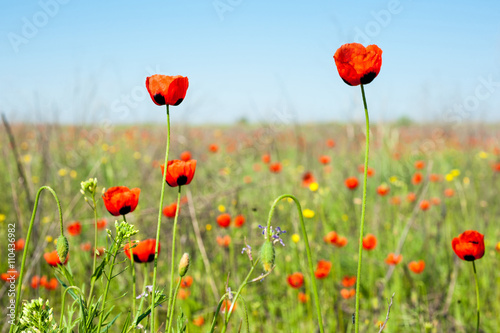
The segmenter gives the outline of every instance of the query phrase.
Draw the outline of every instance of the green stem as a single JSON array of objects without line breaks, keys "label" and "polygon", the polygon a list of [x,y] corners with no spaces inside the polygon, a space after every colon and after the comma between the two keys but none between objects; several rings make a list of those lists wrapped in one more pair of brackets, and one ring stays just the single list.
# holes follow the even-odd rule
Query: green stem
[{"label": "green stem", "polygon": [[479,291],[478,280],[476,270],[475,261],[472,261],[473,268],[474,274],[476,291],[477,305],[477,323],[476,332],[479,332],[480,318],[480,308]]},{"label": "green stem", "polygon": [[[97,238],[98,233],[97,224],[97,210],[95,196],[95,192],[96,191],[92,192],[93,207],[94,217],[94,246],[93,263],[92,274],[96,273],[95,272],[97,253],[96,251],[98,246],[97,241],[98,243],[98,236]],[[96,278],[92,276],[91,283],[91,284],[87,303],[90,304],[93,291]]]},{"label": "green stem", "polygon": [[167,103],[166,107],[167,121],[167,143],[164,164],[164,174],[162,174],[162,183],[158,217],[157,228],[155,251],[154,262],[153,279],[152,296],[153,303],[151,311],[151,332],[154,332],[154,321],[155,309],[154,305],[156,292],[156,282],[157,268],[159,247],[160,241],[159,243],[161,223],[163,205],[165,186],[166,181],[165,179],[165,175],[167,171],[167,165],[170,146],[170,125],[169,106]]},{"label": "green stem", "polygon": [[[63,326],[63,318],[65,303],[65,296],[67,292],[71,289],[74,289],[80,292],[80,294],[82,294],[81,290],[78,287],[74,286],[70,286],[66,287],[62,294],[61,314],[60,319],[59,327],[62,328]],[[85,296],[79,296],[82,298],[84,297]],[[84,300],[82,299],[82,303]]]},{"label": "green stem", "polygon": [[[258,263],[260,259],[256,259],[254,263],[246,277],[242,284],[240,286],[229,309],[226,314],[227,314],[224,324],[224,326],[221,332],[221,333],[225,333],[234,307],[243,289],[247,284],[250,277]],[[226,306],[227,308],[227,304],[226,302]]]},{"label": "green stem", "polygon": [[[14,316],[14,321],[17,321],[17,316],[19,304],[19,300],[21,296],[23,276],[24,276],[24,271],[27,254],[28,249],[33,226],[35,219],[38,205],[41,193],[44,190],[48,190],[53,196],[57,204],[59,214],[60,230],[61,235],[63,235],[64,228],[63,227],[63,217],[60,202],[56,193],[51,187],[47,186],[41,186],[36,195],[35,201],[31,218],[25,243],[21,265],[21,268],[18,280],[19,282],[18,289],[16,295],[15,311]],[[13,332],[14,326],[15,325],[11,325],[9,332]]]},{"label": "green stem", "polygon": [[173,293],[173,298],[170,311],[168,317],[168,323],[166,333],[170,332],[172,327],[174,310],[176,301],[176,299],[181,282],[182,278],[180,278],[176,286],[174,294]]},{"label": "green stem", "polygon": [[[175,246],[176,242],[177,224],[180,207],[181,190],[182,186],[178,186],[178,193],[176,211],[174,219],[173,231],[172,244],[171,267],[169,298],[167,312],[168,316],[171,312],[173,317],[174,311],[171,311],[171,308],[172,303],[175,303],[175,298],[173,298],[174,273],[175,271]],[[169,325],[173,319],[169,316],[168,321]],[[166,168],[165,171],[166,173]]]},{"label": "green stem", "polygon": [[211,327],[209,333],[213,333],[215,329],[215,326],[217,321],[217,317],[219,313],[222,306],[223,301],[227,298],[229,294],[227,293],[221,297],[214,315],[214,318],[213,318]]},{"label": "green stem", "polygon": [[101,332],[101,328],[103,320],[104,314],[105,304],[110,285],[111,280],[113,276],[112,274],[119,246],[117,246],[115,251],[113,254],[113,260],[111,264],[109,275],[107,277],[107,282],[102,302],[101,311],[100,310],[101,313],[99,318],[99,322],[97,332]]},{"label": "green stem", "polygon": [[132,273],[133,283],[133,292],[132,309],[132,313],[135,314],[136,310],[136,277],[135,268],[134,259],[132,251],[132,244],[129,236],[129,245],[130,261]]},{"label": "green stem", "polygon": [[356,286],[355,317],[355,333],[359,333],[359,312],[360,288],[361,275],[362,261],[362,253],[363,249],[362,245],[363,241],[364,225],[365,220],[366,200],[367,176],[368,170],[369,148],[369,117],[365,94],[364,87],[361,83],[361,89],[364,107],[365,111],[366,125],[366,140],[364,168],[363,183],[363,188],[362,209],[360,226],[359,247],[358,263],[357,272]]},{"label": "green stem", "polygon": [[[309,269],[311,280],[312,291],[314,296],[317,314],[318,323],[320,331],[322,333],[324,332],[321,311],[321,305],[320,307],[318,292],[314,272],[312,257],[307,234],[304,222],[304,220],[300,203],[296,197],[289,194],[285,194],[278,197],[274,202],[269,213],[268,221],[267,226],[267,235],[271,235],[270,234],[271,220],[276,206],[278,202],[284,198],[291,198],[295,202],[299,216],[303,236],[306,247],[306,251],[308,262]],[[270,237],[268,236],[268,241],[270,241]]]}]

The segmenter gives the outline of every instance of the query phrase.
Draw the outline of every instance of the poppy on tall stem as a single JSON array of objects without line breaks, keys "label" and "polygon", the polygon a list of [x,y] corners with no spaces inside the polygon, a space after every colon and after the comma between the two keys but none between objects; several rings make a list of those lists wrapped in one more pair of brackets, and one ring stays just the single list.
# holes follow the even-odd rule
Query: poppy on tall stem
[{"label": "poppy on tall stem", "polygon": [[335,53],[334,58],[339,75],[346,84],[353,86],[360,85],[363,102],[364,106],[366,122],[366,140],[363,183],[363,190],[362,209],[360,225],[358,266],[357,271],[355,314],[355,332],[359,333],[359,302],[362,259],[362,249],[366,203],[366,190],[368,166],[369,144],[369,117],[367,104],[363,85],[371,83],[379,73],[382,63],[382,51],[377,45],[370,45],[366,47],[358,43],[349,43],[341,46]]},{"label": "poppy on tall stem", "polygon": [[[164,161],[163,165],[167,165],[170,147],[170,122],[169,105],[178,105],[184,100],[189,84],[188,77],[176,76],[154,75],[146,78],[146,87],[153,101],[157,105],[166,105],[167,125],[167,141]],[[159,241],[165,186],[165,178],[162,174],[162,180],[157,227],[155,252],[154,257],[153,282],[151,294],[155,296],[156,290],[156,283],[158,256],[160,240]],[[175,231],[179,207],[181,185],[179,185],[176,215],[174,221],[174,230],[173,235],[174,241],[172,244],[172,257],[174,257],[175,239]],[[172,295],[173,289],[173,282],[174,260],[172,260],[172,269],[170,285],[170,296]],[[155,330],[154,324],[155,312],[153,309],[150,316],[151,330]],[[169,297],[169,304],[170,306],[171,297]],[[169,313],[169,308],[166,312]]]},{"label": "poppy on tall stem", "polygon": [[483,257],[485,252],[484,235],[476,231],[472,230],[467,230],[452,240],[452,247],[457,256],[461,259],[465,261],[471,261],[473,268],[475,282],[477,303],[477,321],[476,332],[479,332],[480,316],[480,312],[479,291],[475,260],[479,259]]}]

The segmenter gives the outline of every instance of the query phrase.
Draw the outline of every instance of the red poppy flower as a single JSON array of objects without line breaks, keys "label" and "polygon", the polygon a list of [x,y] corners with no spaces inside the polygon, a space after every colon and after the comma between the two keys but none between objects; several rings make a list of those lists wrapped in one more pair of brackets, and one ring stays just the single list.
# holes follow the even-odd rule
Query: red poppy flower
[{"label": "red poppy flower", "polygon": [[278,173],[281,172],[282,168],[282,167],[281,163],[277,162],[273,163],[271,163],[269,169],[270,167],[270,171],[274,173]]},{"label": "red poppy flower", "polygon": [[329,164],[331,160],[331,158],[330,157],[326,155],[323,155],[319,157],[319,159],[320,163],[321,163],[325,165]]},{"label": "red poppy flower", "polygon": [[165,174],[163,165],[161,166],[162,172],[165,176],[167,184],[171,187],[175,187],[190,184],[194,176],[197,162],[196,160],[190,160],[186,162],[178,160],[173,160],[168,162],[166,176]]},{"label": "red poppy flower", "polygon": [[45,290],[53,290],[57,288],[58,284],[58,282],[56,278],[51,278],[49,281],[45,282],[43,286],[47,289]]},{"label": "red poppy flower", "polygon": [[346,276],[342,279],[342,285],[347,288],[350,287],[354,286],[356,283],[356,276],[350,276],[352,277]]},{"label": "red poppy flower", "polygon": [[[133,258],[134,262],[141,263],[151,262],[154,260],[156,243],[156,239],[147,239],[140,242],[136,241],[132,242],[132,247],[131,252],[132,250]],[[130,259],[130,247],[128,242],[124,247],[124,251],[126,256]],[[158,253],[160,252],[161,244],[159,244],[158,249]]]},{"label": "red poppy flower", "polygon": [[416,161],[414,165],[416,169],[420,170],[424,168],[425,166],[425,162],[421,160],[417,160],[419,161]]},{"label": "red poppy flower", "polygon": [[231,217],[228,213],[224,213],[224,214],[219,215],[216,220],[219,226],[223,228],[228,228],[231,222]]},{"label": "red poppy flower", "polygon": [[83,243],[80,245],[80,249],[85,252],[90,251],[91,247],[91,243],[89,242],[85,242],[87,243]]},{"label": "red poppy flower", "polygon": [[377,239],[374,235],[370,234],[368,234],[363,238],[362,245],[365,250],[372,250],[376,247],[377,243]]},{"label": "red poppy flower", "polygon": [[68,233],[72,236],[76,236],[80,234],[81,232],[81,223],[77,221],[71,224],[67,227]]},{"label": "red poppy flower", "polygon": [[40,284],[38,284],[42,287],[45,287],[47,285],[48,281],[47,276],[45,276],[45,275],[41,277],[40,280]]},{"label": "red poppy flower", "polygon": [[437,197],[433,197],[431,200],[432,205],[440,205],[441,203],[441,199]]},{"label": "red poppy flower", "polygon": [[301,292],[299,292],[298,297],[299,302],[304,304],[307,303],[309,298],[308,297],[305,293]]},{"label": "red poppy flower", "polygon": [[40,277],[37,275],[36,275],[32,277],[30,285],[33,289],[37,289],[40,285]]},{"label": "red poppy flower", "polygon": [[[375,173],[374,169],[370,167],[368,167],[367,172],[367,177],[372,177]],[[362,164],[358,166],[358,171],[359,173],[364,174],[364,165]]]},{"label": "red poppy flower", "polygon": [[323,239],[325,243],[329,243],[335,245],[337,241],[338,237],[338,234],[334,231],[330,231],[327,235],[325,235]]},{"label": "red poppy flower", "polygon": [[[222,304],[221,309],[221,310],[223,313],[227,311],[231,308],[232,303],[229,300],[225,299]],[[233,311],[236,309],[237,305],[238,304],[234,304]]]},{"label": "red poppy flower", "polygon": [[271,158],[269,154],[264,154],[262,157],[262,162],[266,164],[268,164],[270,162]]},{"label": "red poppy flower", "polygon": [[336,241],[335,244],[336,246],[340,248],[346,246],[348,242],[347,238],[343,236],[339,236]]},{"label": "red poppy flower", "polygon": [[390,265],[396,265],[401,262],[402,258],[402,254],[396,255],[394,253],[390,253],[386,259],[385,260],[386,263]]},{"label": "red poppy flower", "polygon": [[317,265],[317,267],[315,271],[315,275],[317,279],[321,279],[326,278],[329,274],[332,265],[331,262],[324,260],[320,260]]},{"label": "red poppy flower", "polygon": [[189,151],[185,151],[180,154],[180,160],[181,160],[185,162],[189,161],[190,159],[191,161],[191,153]]},{"label": "red poppy flower", "polygon": [[235,227],[239,228],[245,224],[245,220],[246,221],[244,216],[243,215],[239,215],[234,218],[234,223]]},{"label": "red poppy flower", "polygon": [[302,286],[304,282],[304,277],[302,273],[298,272],[297,272],[288,276],[287,279],[288,284],[293,288],[297,289],[301,287],[303,287]]},{"label": "red poppy flower", "polygon": [[439,174],[430,174],[429,178],[430,182],[440,182],[442,178],[441,177]]},{"label": "red poppy flower", "polygon": [[419,205],[421,210],[424,211],[425,211],[429,209],[431,205],[429,201],[427,200],[422,200]]},{"label": "red poppy flower", "polygon": [[219,148],[218,145],[214,144],[210,144],[209,147],[209,151],[213,153],[216,153],[217,152]]},{"label": "red poppy flower", "polygon": [[387,184],[383,184],[377,187],[377,192],[380,196],[384,196],[389,193],[390,189],[390,188]]},{"label": "red poppy flower", "polygon": [[107,190],[102,197],[104,202],[105,206],[109,213],[115,216],[125,215],[135,210],[139,201],[140,189],[138,188],[129,189],[128,187],[122,186],[118,186],[116,187],[112,187]]},{"label": "red poppy flower", "polygon": [[179,75],[177,76],[169,76],[157,74],[146,78],[146,87],[154,103],[158,105],[170,105],[175,106],[180,104],[185,97],[189,85],[188,78]]},{"label": "red poppy flower", "polygon": [[453,189],[449,188],[447,188],[446,190],[445,188],[444,195],[449,198],[454,196],[455,192]]},{"label": "red poppy flower", "polygon": [[200,327],[204,325],[205,321],[204,317],[203,316],[199,316],[193,319],[193,324],[196,326]]},{"label": "red poppy flower", "polygon": [[181,285],[180,283],[181,288],[187,288],[191,287],[191,286],[193,282],[193,278],[190,276],[186,276],[181,279]]},{"label": "red poppy flower", "polygon": [[303,174],[302,179],[302,187],[309,187],[310,184],[314,182],[315,182],[315,178],[311,172],[307,172]]},{"label": "red poppy flower", "polygon": [[472,230],[468,230],[461,234],[457,237],[452,239],[452,247],[457,256],[463,260],[468,261],[473,261],[482,258],[484,254],[485,250],[484,239],[484,235],[476,231]]},{"label": "red poppy flower", "polygon": [[415,193],[412,192],[408,193],[408,194],[406,198],[407,201],[410,202],[410,203],[415,201],[416,200],[416,196]]},{"label": "red poppy flower", "polygon": [[356,189],[359,183],[357,178],[355,177],[350,177],[345,180],[345,185],[348,189],[352,190]]},{"label": "red poppy flower", "polygon": [[401,200],[399,196],[395,196],[391,198],[390,203],[393,205],[397,205],[401,204]]},{"label": "red poppy flower", "polygon": [[223,237],[217,236],[216,240],[219,246],[226,248],[229,247],[229,246],[231,242],[231,237],[227,235],[226,235]]},{"label": "red poppy flower", "polygon": [[[57,267],[58,264],[61,264],[61,262],[56,249],[55,251],[49,252],[44,254],[44,258],[49,265],[55,267]],[[64,263],[64,265],[66,264],[69,258],[69,252]]]},{"label": "red poppy flower", "polygon": [[408,264],[408,268],[413,272],[417,274],[418,274],[422,273],[425,268],[425,262],[422,260],[417,261],[412,261]]},{"label": "red poppy flower", "polygon": [[185,289],[180,289],[178,292],[178,298],[182,300],[184,300],[188,298],[190,294],[190,291]]},{"label": "red poppy flower", "polygon": [[19,239],[14,243],[15,251],[22,251],[24,248],[25,244],[25,240],[22,238],[20,239]]},{"label": "red poppy flower", "polygon": [[102,219],[97,221],[97,228],[98,230],[102,230],[106,228],[107,224],[107,220],[106,219]]},{"label": "red poppy flower", "polygon": [[364,46],[358,43],[349,43],[341,46],[335,53],[334,57],[337,69],[340,76],[347,85],[356,86],[360,84],[369,84],[379,74],[382,63],[382,51],[377,45],[370,45],[365,48]]},{"label": "red poppy flower", "polygon": [[8,269],[6,273],[2,273],[0,276],[0,278],[4,281],[10,281],[8,282],[15,280],[19,277],[19,274],[16,269]]},{"label": "red poppy flower", "polygon": [[[168,218],[174,218],[176,213],[177,207],[177,203],[173,203],[169,205],[164,207],[162,211],[163,215]],[[180,206],[179,208],[179,214],[180,212]]]},{"label": "red poppy flower", "polygon": [[341,289],[340,293],[342,297],[342,298],[347,299],[354,297],[356,293],[355,289],[348,289],[342,288],[344,289]]},{"label": "red poppy flower", "polygon": [[335,147],[335,143],[336,144],[334,140],[332,139],[327,139],[326,143],[327,147],[331,148]]},{"label": "red poppy flower", "polygon": [[412,182],[415,186],[416,185],[420,184],[423,178],[422,174],[419,172],[418,172],[414,174],[412,178]]},{"label": "red poppy flower", "polygon": [[493,171],[498,172],[500,172],[500,162],[498,162],[492,165],[492,167]]}]

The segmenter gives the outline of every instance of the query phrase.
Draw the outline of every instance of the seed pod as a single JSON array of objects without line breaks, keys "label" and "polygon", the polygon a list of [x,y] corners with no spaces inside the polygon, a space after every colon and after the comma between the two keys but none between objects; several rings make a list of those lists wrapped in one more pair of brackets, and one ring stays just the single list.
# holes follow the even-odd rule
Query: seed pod
[{"label": "seed pod", "polygon": [[69,252],[69,243],[67,239],[64,235],[60,235],[57,240],[57,253],[61,262],[61,263],[65,263]]},{"label": "seed pod", "polygon": [[274,247],[272,243],[268,241],[265,241],[261,248],[261,259],[263,266],[263,267],[266,272],[270,272],[273,266],[274,266],[275,258],[275,251]]}]

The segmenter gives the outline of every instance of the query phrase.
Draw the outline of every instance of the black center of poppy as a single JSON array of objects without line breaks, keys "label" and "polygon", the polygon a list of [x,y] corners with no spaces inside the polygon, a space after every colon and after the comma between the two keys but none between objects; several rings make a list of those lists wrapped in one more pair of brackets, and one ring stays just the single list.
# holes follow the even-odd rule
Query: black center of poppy
[{"label": "black center of poppy", "polygon": [[378,75],[374,72],[370,72],[361,77],[360,82],[362,84],[368,84],[373,81],[373,79]]},{"label": "black center of poppy", "polygon": [[155,257],[154,253],[151,253],[151,255],[150,253],[146,262],[152,262],[154,259],[154,255]]},{"label": "black center of poppy", "polygon": [[158,104],[160,105],[164,105],[165,103],[165,99],[163,95],[162,97],[162,95],[158,93],[153,96],[154,101]]},{"label": "black center of poppy", "polygon": [[480,243],[477,241],[469,241],[469,243],[476,244],[476,245]]},{"label": "black center of poppy", "polygon": [[135,254],[133,254],[134,262],[141,263],[143,262],[139,259],[139,258],[137,254],[133,253]]},{"label": "black center of poppy", "polygon": [[183,98],[178,99],[180,100],[176,100],[178,101],[174,104],[172,105],[176,106],[180,104],[183,100]]},{"label": "black center of poppy", "polygon": [[349,82],[342,78],[342,79],[347,85],[351,86],[353,85],[349,83]]},{"label": "black center of poppy", "polygon": [[182,175],[177,178],[177,183],[179,186],[184,185],[186,184],[188,179],[187,180],[187,176],[183,175]]},{"label": "black center of poppy", "polygon": [[472,255],[465,255],[464,258],[466,261],[474,261],[475,259],[476,258]]},{"label": "black center of poppy", "polygon": [[130,212],[131,212],[131,206],[124,206],[119,210],[119,214],[121,215],[125,215]]}]

